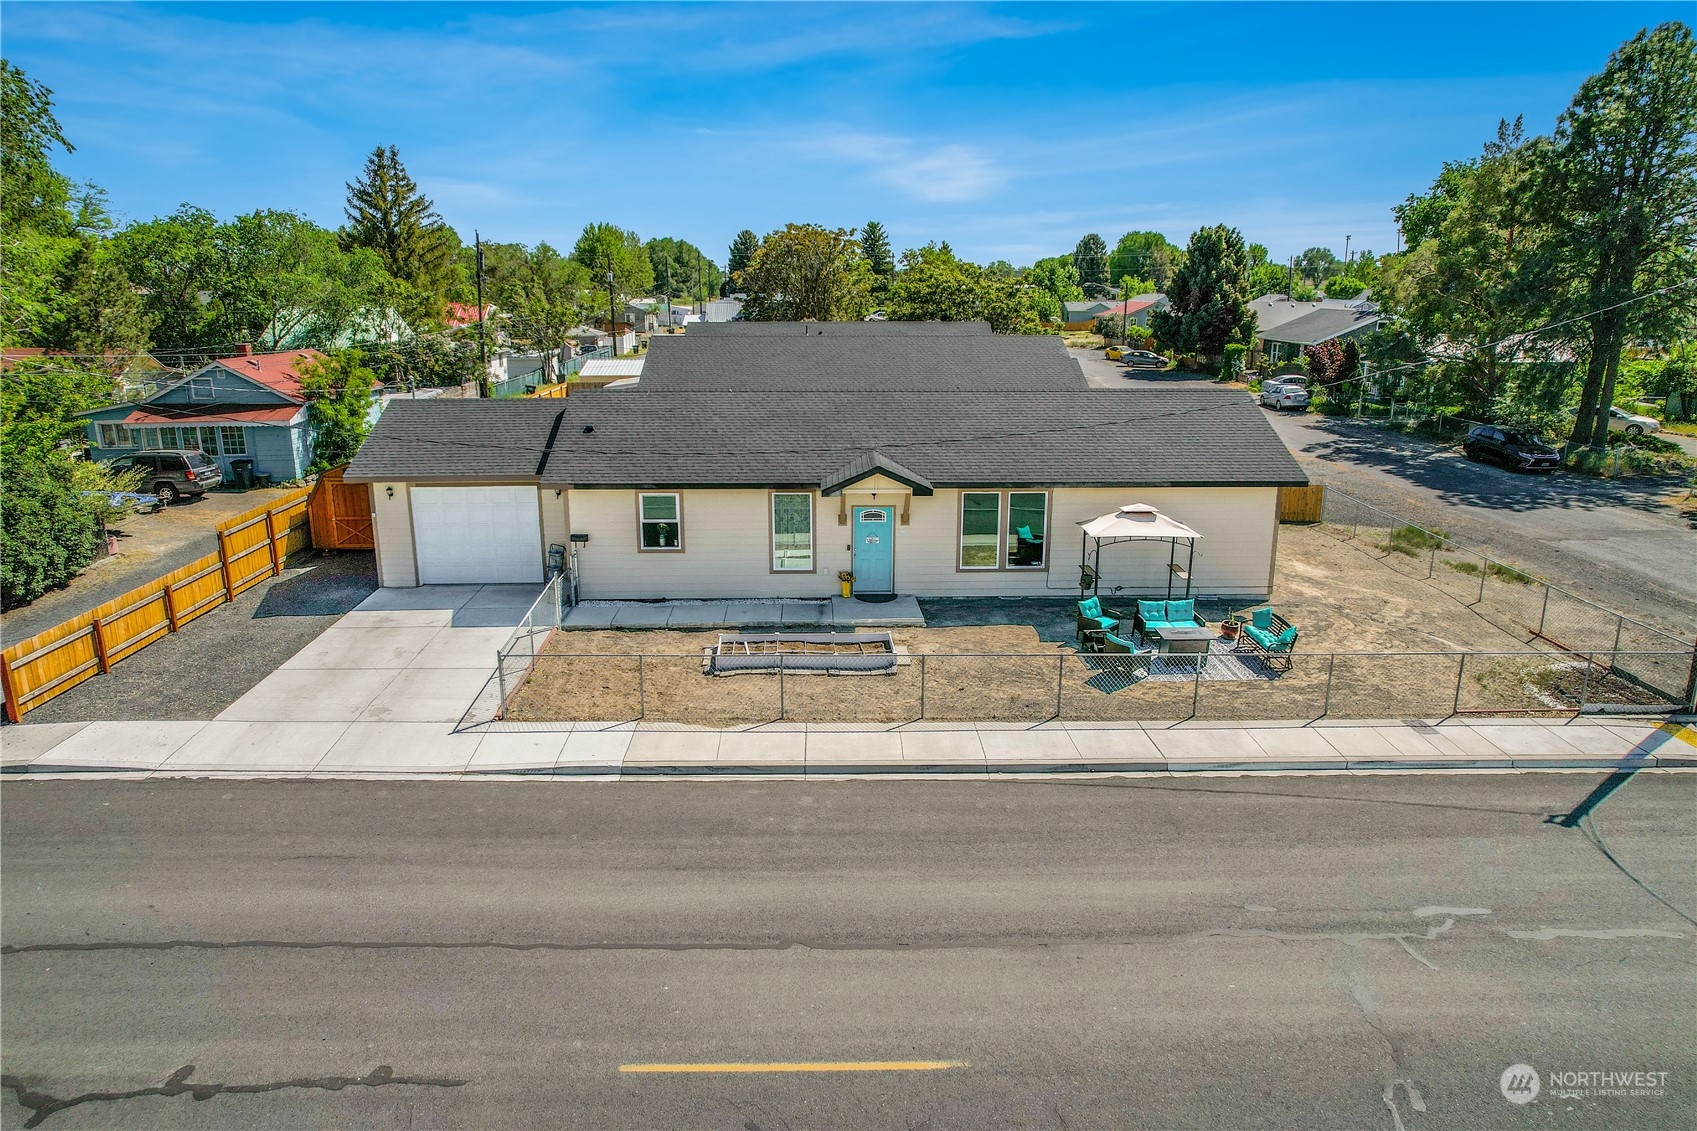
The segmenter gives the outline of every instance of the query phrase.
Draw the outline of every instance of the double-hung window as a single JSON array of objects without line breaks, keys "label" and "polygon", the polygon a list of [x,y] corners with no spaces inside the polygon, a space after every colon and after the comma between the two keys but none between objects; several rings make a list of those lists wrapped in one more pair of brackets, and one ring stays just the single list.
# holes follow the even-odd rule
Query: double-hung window
[{"label": "double-hung window", "polygon": [[218,438],[218,428],[210,426],[201,426],[198,430],[198,448],[209,455],[219,455]]},{"label": "double-hung window", "polygon": [[1007,516],[1006,567],[1011,568],[1043,568],[1046,564],[1047,493],[1011,491],[1008,493]]},{"label": "double-hung window", "polygon": [[107,449],[122,449],[136,446],[134,435],[127,425],[103,423],[99,425],[100,447]]},{"label": "double-hung window", "polygon": [[961,494],[961,510],[959,564],[960,569],[997,569],[1001,548],[1001,497],[999,492],[978,492],[968,491]]},{"label": "double-hung window", "polygon": [[682,551],[681,499],[677,493],[640,493],[638,497],[640,536],[640,549],[644,551]]},{"label": "double-hung window", "polygon": [[774,492],[771,497],[772,518],[772,571],[777,572],[811,572],[813,568],[813,495],[808,492]]}]

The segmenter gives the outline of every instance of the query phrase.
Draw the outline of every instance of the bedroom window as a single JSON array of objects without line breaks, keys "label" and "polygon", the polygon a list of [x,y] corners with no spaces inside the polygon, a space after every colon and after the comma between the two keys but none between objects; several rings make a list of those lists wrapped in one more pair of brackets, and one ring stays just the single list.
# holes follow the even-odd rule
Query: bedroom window
[{"label": "bedroom window", "polygon": [[1006,554],[1007,568],[1041,568],[1046,565],[1046,526],[1048,497],[1046,492],[1027,492],[1009,491],[1008,496],[1008,536]]},{"label": "bedroom window", "polygon": [[220,430],[222,453],[226,455],[245,455],[247,451],[245,440],[245,430],[240,427],[223,426]]},{"label": "bedroom window", "polygon": [[959,563],[960,569],[997,569],[1001,542],[1000,509],[1000,494],[996,492],[963,492],[961,496],[961,514]]},{"label": "bedroom window", "polygon": [[646,551],[681,551],[681,499],[677,493],[641,493],[639,498],[640,549]]},{"label": "bedroom window", "polygon": [[772,571],[813,571],[813,495],[806,492],[773,492],[772,500]]}]

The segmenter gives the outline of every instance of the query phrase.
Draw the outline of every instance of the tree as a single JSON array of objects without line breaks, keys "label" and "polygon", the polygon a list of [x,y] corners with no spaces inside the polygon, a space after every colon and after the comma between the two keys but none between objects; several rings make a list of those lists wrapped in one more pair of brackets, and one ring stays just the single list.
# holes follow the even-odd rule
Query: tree
[{"label": "tree", "polygon": [[310,420],[315,435],[314,460],[310,470],[316,472],[348,462],[359,451],[369,428],[376,374],[364,365],[362,353],[356,349],[333,352],[305,364],[300,368],[301,390],[308,403]]},{"label": "tree", "polygon": [[1182,353],[1196,352],[1218,361],[1228,343],[1250,344],[1255,330],[1255,313],[1250,309],[1246,247],[1237,229],[1219,225],[1200,229],[1190,238],[1184,266],[1177,271],[1167,291],[1169,307],[1151,312],[1150,327],[1163,344]]},{"label": "tree", "polygon": [[947,246],[933,244],[903,252],[902,267],[889,289],[889,316],[896,321],[987,321],[996,334],[1035,334],[1043,332],[1033,298],[1038,289],[1000,277],[975,264],[957,258]]},{"label": "tree", "polygon": [[725,293],[736,293],[736,289],[741,287],[739,276],[749,267],[760,247],[759,237],[751,230],[744,229],[737,234],[729,248],[726,269]]},{"label": "tree", "polygon": [[1422,195],[1410,194],[1403,204],[1393,209],[1407,247],[1411,249],[1437,236],[1451,208],[1464,192],[1476,162],[1445,162],[1441,172],[1427,193]]},{"label": "tree", "polygon": [[1323,247],[1309,247],[1295,258],[1295,271],[1305,280],[1317,286],[1321,284],[1327,279],[1341,272],[1341,262],[1331,250]]},{"label": "tree", "polygon": [[1071,257],[1080,284],[1106,285],[1110,282],[1108,273],[1107,248],[1101,236],[1092,232],[1079,240]]},{"label": "tree", "polygon": [[591,308],[594,292],[590,271],[574,258],[566,258],[544,241],[532,249],[517,245],[503,245],[502,268],[487,290],[490,298],[501,313],[501,327],[509,342],[523,350],[553,355],[571,340],[571,332],[597,311]]},{"label": "tree", "polygon": [[423,195],[402,164],[395,146],[374,148],[358,180],[347,184],[343,241],[347,247],[369,247],[378,253],[389,275],[412,286],[428,300],[432,315],[438,315],[452,280],[458,237],[445,225],[430,199]]},{"label": "tree", "polygon": [[1121,236],[1109,260],[1110,282],[1117,287],[1125,277],[1149,281],[1156,292],[1164,291],[1183,256],[1183,251],[1174,246],[1161,233],[1152,231],[1131,231]]},{"label": "tree", "polygon": [[72,193],[71,181],[52,167],[50,153],[55,145],[68,153],[75,151],[65,137],[53,111],[51,90],[27,77],[23,70],[0,58],[0,224],[9,232],[20,226],[52,229],[60,225]]},{"label": "tree", "polygon": [[720,294],[725,282],[725,275],[701,250],[686,241],[665,237],[648,240],[645,247],[650,259],[654,284],[653,293],[672,298],[685,298],[695,301],[703,301]]},{"label": "tree", "polygon": [[1352,299],[1369,289],[1366,281],[1351,275],[1336,275],[1326,280],[1321,291],[1328,299]]},{"label": "tree", "polygon": [[80,240],[56,286],[58,300],[52,304],[38,344],[77,355],[111,357],[112,372],[120,372],[131,358],[145,351],[150,343],[148,321],[140,297],[105,243],[86,237]]},{"label": "tree", "polygon": [[1291,281],[1286,266],[1281,264],[1261,263],[1251,267],[1249,275],[1249,287],[1251,297],[1260,297],[1271,294],[1287,294]]},{"label": "tree", "polygon": [[860,240],[863,257],[872,273],[876,276],[887,278],[896,272],[896,264],[886,231],[880,221],[868,221],[861,231]]},{"label": "tree", "polygon": [[1621,354],[1629,339],[1651,328],[1688,319],[1697,295],[1690,287],[1647,301],[1638,297],[1697,277],[1697,43],[1685,24],[1669,23],[1633,36],[1613,54],[1602,72],[1586,80],[1560,119],[1543,159],[1536,195],[1539,211],[1553,224],[1553,238],[1539,262],[1564,293],[1558,313],[1583,318],[1584,333],[1577,339],[1586,364],[1572,441],[1599,446],[1605,444]]},{"label": "tree", "polygon": [[1530,341],[1518,338],[1544,314],[1550,297],[1540,272],[1529,269],[1547,235],[1530,192],[1540,157],[1519,123],[1500,122],[1496,139],[1486,144],[1480,158],[1463,166],[1447,166],[1434,190],[1447,194],[1444,217],[1435,234],[1404,255],[1386,274],[1386,290],[1424,349],[1443,356],[1443,371],[1432,376],[1459,397],[1465,410],[1482,417],[1506,390],[1505,383],[1558,344],[1554,339]]},{"label": "tree", "polygon": [[1022,281],[1033,290],[1032,297],[1038,313],[1044,321],[1054,322],[1060,320],[1063,303],[1083,300],[1085,296],[1078,274],[1069,258],[1064,256],[1040,261],[1027,272]]},{"label": "tree", "polygon": [[1327,400],[1342,404],[1353,403],[1359,394],[1360,350],[1355,342],[1331,339],[1304,347],[1303,354],[1315,389]]},{"label": "tree", "polygon": [[655,283],[652,261],[636,232],[622,229],[612,223],[590,223],[584,227],[574,247],[572,258],[587,269],[591,286],[598,292],[596,310],[606,309],[608,294],[607,272],[613,272],[612,298],[634,298],[651,294]]},{"label": "tree", "polygon": [[804,321],[857,320],[869,313],[872,276],[852,229],[830,229],[815,225],[790,224],[766,237],[739,278],[749,298],[742,314],[748,319],[766,321]]}]

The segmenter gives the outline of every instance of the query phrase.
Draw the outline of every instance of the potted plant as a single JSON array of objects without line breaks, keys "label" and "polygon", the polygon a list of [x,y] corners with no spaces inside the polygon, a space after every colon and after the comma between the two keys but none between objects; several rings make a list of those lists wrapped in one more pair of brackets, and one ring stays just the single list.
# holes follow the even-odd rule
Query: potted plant
[{"label": "potted plant", "polygon": [[852,584],[855,578],[852,572],[848,570],[843,570],[838,573],[839,580],[841,587],[841,595],[845,598],[850,597]]},{"label": "potted plant", "polygon": [[1239,633],[1241,626],[1246,623],[1246,619],[1236,614],[1230,614],[1222,622],[1220,632],[1222,638],[1229,640],[1235,640]]}]

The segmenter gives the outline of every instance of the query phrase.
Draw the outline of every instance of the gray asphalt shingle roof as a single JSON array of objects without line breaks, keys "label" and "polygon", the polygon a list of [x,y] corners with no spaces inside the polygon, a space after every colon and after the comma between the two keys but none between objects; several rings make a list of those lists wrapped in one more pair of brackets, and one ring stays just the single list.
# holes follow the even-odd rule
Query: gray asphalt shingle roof
[{"label": "gray asphalt shingle roof", "polygon": [[1194,485],[1302,485],[1307,479],[1252,400],[1240,390],[1200,387],[1194,389],[1009,391],[982,398],[935,392],[891,392],[872,397],[849,391],[815,392],[593,393],[573,396],[542,479],[545,484],[587,486],[817,486],[873,451],[939,487],[966,485],[1123,486]]},{"label": "gray asphalt shingle roof", "polygon": [[734,323],[694,325],[682,336],[657,336],[651,344],[643,370],[642,387],[648,390],[962,390],[1087,387],[1084,375],[1058,336],[993,335],[985,323]]},{"label": "gray asphalt shingle roof", "polygon": [[345,474],[347,480],[520,480],[536,478],[552,431],[567,402],[555,399],[531,399],[415,400],[399,398],[390,401]]}]

